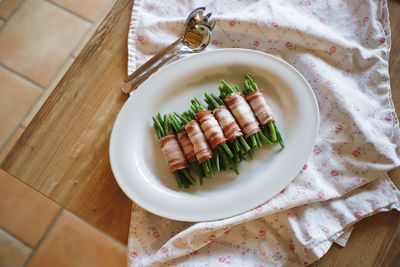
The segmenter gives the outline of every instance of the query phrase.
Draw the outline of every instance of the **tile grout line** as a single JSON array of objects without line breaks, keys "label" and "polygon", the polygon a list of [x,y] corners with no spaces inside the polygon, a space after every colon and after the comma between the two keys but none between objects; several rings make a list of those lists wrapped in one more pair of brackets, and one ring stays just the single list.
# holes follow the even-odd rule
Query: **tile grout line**
[{"label": "tile grout line", "polygon": [[0,27],[0,29],[3,28],[5,25],[9,20],[16,12],[22,5],[25,1],[26,0],[21,0],[21,1],[14,9],[9,15],[7,19],[2,17],[0,17],[4,20],[4,24],[3,27]]},{"label": "tile grout line", "polygon": [[0,230],[2,230],[8,234],[15,239],[22,243],[26,246],[33,250],[33,247],[18,237],[6,229],[2,226],[0,224]]},{"label": "tile grout line", "polygon": [[47,236],[51,229],[54,225],[60,216],[64,208],[61,207],[60,209],[47,228],[40,239],[37,243],[32,249],[32,251],[28,257],[23,265],[23,267],[26,267],[28,263],[29,263],[33,256],[44,240]]},{"label": "tile grout line", "polygon": [[42,0],[47,2],[52,5],[55,6],[71,14],[78,17],[83,20],[89,23],[93,23],[93,22],[86,18],[80,15],[73,12],[74,11],[69,10],[66,8],[62,6],[57,3],[53,2],[49,0]]},{"label": "tile grout line", "polygon": [[[10,134],[6,139],[3,144],[0,145],[0,152],[4,149],[11,140],[14,135],[18,129],[20,125],[20,122],[13,130]],[[1,164],[1,160],[0,162]]]},{"label": "tile grout line", "polygon": [[127,248],[127,245],[126,245],[120,241],[108,234],[102,230],[98,228],[92,224],[83,219],[77,215],[73,213],[67,209],[66,210],[66,211],[78,219],[82,222],[89,226],[100,233],[112,240],[112,241],[116,243],[120,246],[124,248]]},{"label": "tile grout line", "polygon": [[24,76],[11,68],[6,65],[2,63],[0,63],[0,66],[11,72],[21,78],[25,81],[39,88],[43,91],[44,91],[44,87],[38,84],[32,80],[25,76]]}]

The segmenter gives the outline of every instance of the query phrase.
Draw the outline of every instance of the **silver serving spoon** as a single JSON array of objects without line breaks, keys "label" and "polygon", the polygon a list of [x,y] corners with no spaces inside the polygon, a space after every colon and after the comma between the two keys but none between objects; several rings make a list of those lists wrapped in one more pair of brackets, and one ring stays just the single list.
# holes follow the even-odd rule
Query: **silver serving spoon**
[{"label": "silver serving spoon", "polygon": [[[206,16],[202,16],[205,10],[205,7],[199,7],[192,11],[188,16],[185,22],[185,29],[184,36],[180,38],[159,52],[149,60],[141,66],[124,80],[124,86],[121,91],[126,92],[125,86],[126,84],[135,83],[138,79],[145,75],[139,76],[143,73],[155,63],[159,60],[170,51],[179,44],[184,43],[182,44],[189,43],[185,39],[186,34],[192,32],[196,29],[196,25],[202,25],[209,28],[210,34],[215,25],[215,21],[208,21],[212,13],[208,13]],[[211,40],[211,34],[210,37]]]},{"label": "silver serving spoon", "polygon": [[210,18],[212,14],[211,12],[206,15],[203,15],[205,10],[205,7],[199,7],[201,8],[197,8],[190,13],[186,21],[185,26],[185,31],[186,31],[188,27],[193,28],[197,25],[204,25],[208,27],[212,31],[215,26],[216,22],[215,20],[209,21]]},{"label": "silver serving spoon", "polygon": [[141,76],[137,76],[128,81],[124,82],[122,89],[121,87],[122,92],[128,94],[134,90],[150,76],[166,63],[175,57],[180,54],[186,54],[199,52],[203,50],[207,47],[211,40],[212,35],[211,31],[207,26],[203,25],[195,25],[195,27],[185,32],[182,42],[183,42],[183,46],[178,50],[166,58],[157,65],[151,69]]}]

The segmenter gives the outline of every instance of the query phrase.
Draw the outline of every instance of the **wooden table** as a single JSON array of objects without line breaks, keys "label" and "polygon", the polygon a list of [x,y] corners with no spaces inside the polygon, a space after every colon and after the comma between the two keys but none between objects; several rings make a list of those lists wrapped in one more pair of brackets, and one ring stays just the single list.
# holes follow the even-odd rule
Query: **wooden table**
[{"label": "wooden table", "polygon": [[[121,191],[115,181],[110,168],[108,153],[109,137],[115,118],[128,97],[120,92],[121,81],[126,77],[127,48],[126,44],[132,1],[128,0],[117,0],[114,6],[36,116],[32,121],[9,155],[2,163],[1,167],[16,177],[82,218],[122,242],[127,242],[131,206],[131,202]],[[313,265],[330,266],[375,266],[379,264],[387,265],[396,262],[400,265],[400,214],[396,212],[386,212],[366,219],[356,224],[348,245],[342,249],[334,245],[323,259]],[[400,12],[400,2],[393,1],[389,3],[391,15],[392,36],[392,50],[390,60],[390,68],[392,88],[396,109],[400,111],[400,79],[396,74],[400,73],[400,35],[400,16],[392,15]],[[400,168],[391,172],[391,177],[399,187]]]}]

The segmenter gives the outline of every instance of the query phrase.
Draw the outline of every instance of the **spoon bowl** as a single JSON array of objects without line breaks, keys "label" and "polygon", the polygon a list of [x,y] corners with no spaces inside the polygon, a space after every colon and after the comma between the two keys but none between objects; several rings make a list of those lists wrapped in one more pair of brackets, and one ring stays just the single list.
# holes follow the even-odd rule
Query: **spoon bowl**
[{"label": "spoon bowl", "polygon": [[205,49],[208,45],[210,43],[212,34],[210,29],[207,26],[203,25],[196,25],[192,30],[185,32],[184,38],[183,41],[184,46],[180,49],[183,50],[187,51],[188,49],[192,52],[198,52]]},{"label": "spoon bowl", "polygon": [[211,31],[213,29],[217,21],[213,20],[209,20],[212,14],[210,11],[207,15],[203,15],[206,8],[204,7],[199,7],[192,11],[188,16],[186,20],[185,27],[185,32],[189,29],[193,28],[197,25],[204,25],[208,27]]}]

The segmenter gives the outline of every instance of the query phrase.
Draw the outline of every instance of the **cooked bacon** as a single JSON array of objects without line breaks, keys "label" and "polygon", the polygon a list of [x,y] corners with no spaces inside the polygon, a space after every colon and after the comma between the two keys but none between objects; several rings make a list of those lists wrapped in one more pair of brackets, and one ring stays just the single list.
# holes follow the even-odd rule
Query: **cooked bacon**
[{"label": "cooked bacon", "polygon": [[260,90],[257,90],[252,92],[246,96],[246,99],[250,105],[261,125],[265,125],[266,124],[270,121],[275,121],[273,114],[272,116],[272,111],[268,104],[266,102]]},{"label": "cooked bacon", "polygon": [[160,141],[159,142],[161,146],[163,155],[167,161],[170,171],[172,172],[189,167],[187,162],[177,140],[176,136],[172,134],[170,134],[160,139]]},{"label": "cooked bacon", "polygon": [[232,113],[241,127],[243,131],[246,135],[245,137],[246,139],[252,135],[256,133],[261,131],[259,124],[256,119],[251,108],[244,98],[238,92],[233,94],[225,97],[225,100]]},{"label": "cooked bacon", "polygon": [[178,133],[178,140],[183,150],[184,154],[186,158],[189,163],[196,161],[196,154],[195,152],[192,144],[187,133],[185,132],[181,133]]},{"label": "cooked bacon", "polygon": [[214,109],[213,113],[218,122],[221,127],[226,138],[231,142],[236,138],[242,136],[243,134],[239,126],[235,120],[233,116],[229,110],[225,105],[223,105]]},{"label": "cooked bacon", "polygon": [[213,154],[201,129],[197,121],[193,120],[192,120],[184,127],[194,148],[195,154],[196,152],[196,157],[199,163],[202,163],[207,160],[212,158]]},{"label": "cooked bacon", "polygon": [[205,109],[200,111],[196,113],[196,118],[200,123],[201,128],[205,135],[212,149],[215,149],[218,145],[225,144],[227,139],[226,139],[220,126],[214,116],[211,112],[210,110]]}]

